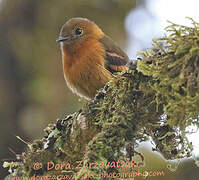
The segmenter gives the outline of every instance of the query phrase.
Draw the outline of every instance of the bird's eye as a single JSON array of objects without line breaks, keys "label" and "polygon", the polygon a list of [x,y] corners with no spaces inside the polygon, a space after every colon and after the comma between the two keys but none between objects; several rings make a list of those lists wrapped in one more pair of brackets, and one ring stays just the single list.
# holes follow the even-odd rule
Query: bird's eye
[{"label": "bird's eye", "polygon": [[83,30],[81,28],[77,28],[75,31],[76,36],[77,35],[79,35],[83,34]]}]

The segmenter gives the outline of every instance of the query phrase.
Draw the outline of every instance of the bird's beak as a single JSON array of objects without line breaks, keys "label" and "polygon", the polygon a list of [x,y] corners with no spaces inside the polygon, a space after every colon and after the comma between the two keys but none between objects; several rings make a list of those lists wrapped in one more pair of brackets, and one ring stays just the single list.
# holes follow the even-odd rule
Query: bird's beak
[{"label": "bird's beak", "polygon": [[57,43],[65,41],[72,39],[68,36],[62,37],[61,36],[55,40],[57,41],[55,42],[59,42]]}]

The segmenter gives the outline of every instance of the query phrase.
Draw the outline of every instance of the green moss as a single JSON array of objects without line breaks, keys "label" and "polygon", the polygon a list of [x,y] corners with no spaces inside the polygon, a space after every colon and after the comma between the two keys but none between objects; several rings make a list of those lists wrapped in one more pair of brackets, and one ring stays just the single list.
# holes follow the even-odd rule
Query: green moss
[{"label": "green moss", "polygon": [[139,71],[146,75],[154,77],[157,81],[151,84],[150,87],[156,92],[156,96],[161,98],[165,100],[164,105],[164,113],[167,114],[167,124],[173,126],[177,126],[183,131],[188,125],[192,124],[192,119],[198,119],[199,103],[199,50],[199,25],[192,20],[193,24],[193,28],[177,25],[172,23],[167,29],[171,34],[167,37],[158,39],[155,41],[155,45],[158,46],[158,44],[164,42],[165,48],[161,55],[145,56],[143,61],[138,61],[138,71]]},{"label": "green moss", "polygon": [[[50,125],[45,129],[46,135],[42,140],[33,143],[30,149],[21,156],[22,163],[18,164],[15,172],[21,172],[26,175],[33,176],[36,172],[42,175],[49,174],[65,174],[70,175],[76,172],[79,177],[89,175],[94,175],[89,179],[97,179],[99,173],[106,172],[123,172],[122,168],[107,167],[99,168],[73,168],[78,165],[78,161],[82,161],[88,166],[96,162],[115,162],[119,160],[131,161],[134,155],[140,156],[141,161],[137,164],[143,164],[144,156],[136,151],[136,147],[140,142],[148,140],[148,136],[152,138],[155,144],[154,150],[160,152],[167,160],[185,158],[191,156],[192,146],[190,142],[186,139],[186,133],[185,128],[192,124],[198,124],[199,98],[199,24],[193,21],[193,27],[188,27],[172,24],[167,29],[170,33],[170,36],[154,40],[154,49],[142,53],[144,58],[137,61],[137,69],[131,70],[117,74],[96,96],[92,101],[86,103],[79,112],[57,121],[55,125]],[[45,166],[39,171],[33,170],[33,164],[38,161],[44,164],[50,161],[58,163],[68,162],[74,167],[67,170],[55,170],[47,171]]]}]

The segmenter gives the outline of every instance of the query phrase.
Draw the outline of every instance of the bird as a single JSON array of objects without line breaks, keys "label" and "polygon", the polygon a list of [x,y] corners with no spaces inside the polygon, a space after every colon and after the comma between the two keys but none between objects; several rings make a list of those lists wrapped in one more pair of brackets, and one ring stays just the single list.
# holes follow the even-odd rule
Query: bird
[{"label": "bird", "polygon": [[125,52],[108,36],[103,32],[97,24],[86,18],[76,17],[68,20],[62,27],[59,36],[56,40],[60,45],[64,77],[67,85],[72,91],[74,93],[88,100],[93,99],[97,93],[99,89],[103,88],[108,81],[112,78],[116,72],[120,72],[128,69],[127,65],[129,58]]}]

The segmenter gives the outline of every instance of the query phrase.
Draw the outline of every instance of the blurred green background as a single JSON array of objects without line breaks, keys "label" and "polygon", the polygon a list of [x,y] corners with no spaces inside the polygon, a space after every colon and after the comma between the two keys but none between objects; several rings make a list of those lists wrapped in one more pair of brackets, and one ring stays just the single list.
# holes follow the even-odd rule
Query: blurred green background
[{"label": "blurred green background", "polygon": [[[124,24],[125,18],[129,12],[136,7],[136,0],[61,0],[57,1],[53,0],[1,0],[0,3],[0,117],[1,121],[0,132],[0,158],[2,163],[6,159],[15,159],[15,156],[7,148],[13,149],[16,153],[20,154],[26,149],[26,145],[15,137],[17,135],[28,142],[43,136],[42,130],[50,123],[55,122],[57,118],[61,117],[65,114],[73,113],[79,109],[84,101],[79,99],[77,96],[72,94],[66,85],[63,77],[61,59],[59,46],[55,41],[59,34],[60,28],[66,21],[72,17],[85,17],[95,22],[125,50],[127,37]],[[160,179],[182,180],[195,179],[199,176],[197,168],[191,160],[186,163],[181,163],[178,169],[174,173],[166,168],[167,164],[158,154],[151,153],[149,149],[142,148],[146,157],[146,169],[153,171],[165,171],[165,177],[148,177],[148,179],[156,180]],[[3,169],[1,162],[0,175],[1,180],[7,173],[7,169]],[[141,4],[145,2],[140,0]],[[144,178],[135,178],[139,180]]]}]

